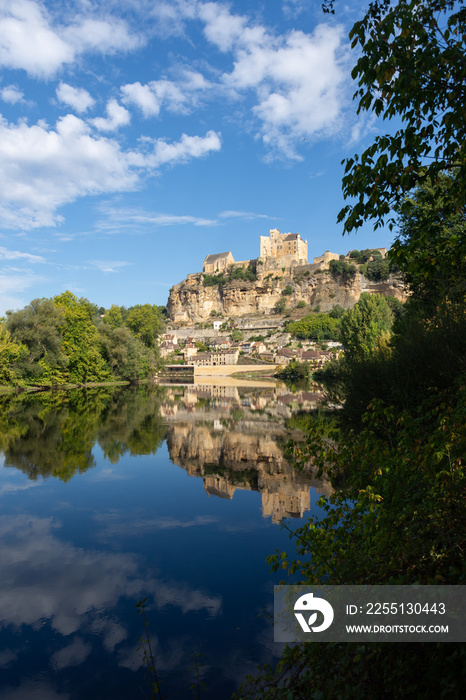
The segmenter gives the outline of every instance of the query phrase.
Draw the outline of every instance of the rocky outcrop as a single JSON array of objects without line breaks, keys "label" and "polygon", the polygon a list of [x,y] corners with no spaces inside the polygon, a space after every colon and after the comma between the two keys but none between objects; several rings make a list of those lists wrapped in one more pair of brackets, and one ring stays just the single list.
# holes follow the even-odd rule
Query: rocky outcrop
[{"label": "rocky outcrop", "polygon": [[[273,313],[276,302],[282,298],[286,300],[288,307],[294,308],[301,300],[312,308],[319,307],[321,312],[329,311],[336,303],[346,309],[352,307],[358,300],[363,292],[377,293],[404,301],[406,296],[402,281],[394,275],[384,282],[371,282],[359,273],[350,281],[345,283],[332,277],[331,273],[326,270],[303,271],[298,268],[286,274],[259,275],[256,282],[247,282],[235,280],[221,286],[204,286],[202,273],[192,275],[171,289],[167,305],[168,314],[171,321],[199,322],[207,320],[214,312],[228,318],[235,318],[251,314],[269,315]],[[292,287],[292,293],[283,296],[283,291],[288,287]]]}]

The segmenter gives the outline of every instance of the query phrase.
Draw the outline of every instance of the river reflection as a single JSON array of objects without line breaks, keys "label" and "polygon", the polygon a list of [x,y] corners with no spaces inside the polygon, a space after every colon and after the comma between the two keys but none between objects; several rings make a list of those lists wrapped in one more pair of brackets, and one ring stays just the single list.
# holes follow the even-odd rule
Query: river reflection
[{"label": "river reflection", "polygon": [[199,650],[203,655],[203,679],[206,685],[201,697],[227,699],[244,676],[281,652],[274,643],[270,619],[256,615],[272,604],[273,585],[281,578],[268,574],[264,559],[270,552],[289,545],[288,538],[275,524],[283,517],[299,517],[314,510],[318,495],[329,487],[293,470],[284,457],[283,446],[301,424],[303,408],[315,408],[317,389],[293,395],[281,384],[225,383],[184,387],[111,388],[8,396],[0,398],[0,493],[2,512],[0,519],[0,698],[40,700],[51,698],[132,698],[149,696],[138,639],[144,630],[134,603],[147,596],[147,613],[157,665],[167,697],[190,698],[192,655]]}]

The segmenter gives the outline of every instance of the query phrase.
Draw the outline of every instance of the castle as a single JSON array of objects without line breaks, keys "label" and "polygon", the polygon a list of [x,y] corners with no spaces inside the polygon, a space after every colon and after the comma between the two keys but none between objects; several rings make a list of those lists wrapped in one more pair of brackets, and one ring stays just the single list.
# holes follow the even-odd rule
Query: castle
[{"label": "castle", "polygon": [[289,269],[296,266],[308,264],[308,246],[307,241],[303,240],[299,233],[282,233],[276,228],[270,230],[270,236],[260,236],[260,256],[255,260],[235,261],[231,251],[206,256],[203,262],[203,273],[210,274],[226,272],[231,267],[245,267],[252,262],[258,262],[264,266],[263,270],[273,268],[284,268]]},{"label": "castle", "polygon": [[[280,233],[278,228],[270,229],[270,236],[260,236],[260,256],[255,260],[235,261],[231,251],[206,256],[203,262],[203,273],[208,274],[223,273],[233,268],[246,267],[252,263],[258,263],[261,267],[262,276],[266,271],[273,271],[278,274],[282,272],[289,273],[293,268],[306,266],[308,270],[328,269],[332,260],[339,260],[340,256],[327,250],[320,257],[314,257],[312,265],[308,261],[308,242],[302,239],[299,233]],[[387,248],[376,248],[384,258],[387,253]],[[341,258],[350,261],[350,252]]]},{"label": "castle", "polygon": [[307,264],[308,260],[308,246],[307,241],[302,240],[299,233],[292,234],[288,233],[280,234],[279,229],[270,229],[270,237],[260,236],[260,257],[266,265],[268,259],[273,259],[287,267],[293,262],[297,262],[300,264]]}]

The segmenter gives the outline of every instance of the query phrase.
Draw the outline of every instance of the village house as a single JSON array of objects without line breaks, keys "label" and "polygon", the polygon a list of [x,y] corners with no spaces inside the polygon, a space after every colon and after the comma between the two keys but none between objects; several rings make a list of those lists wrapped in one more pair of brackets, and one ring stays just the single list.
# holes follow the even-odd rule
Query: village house
[{"label": "village house", "polygon": [[296,351],[289,348],[280,348],[277,353],[277,362],[282,365],[286,365],[294,359],[296,359]]},{"label": "village house", "polygon": [[198,354],[198,349],[196,345],[191,343],[185,345],[183,352],[185,362],[191,357],[192,357],[197,354]]},{"label": "village house", "polygon": [[266,346],[263,342],[259,341],[256,341],[251,344],[250,351],[253,354],[259,354],[267,351],[267,347]]},{"label": "village house", "polygon": [[162,358],[165,358],[178,350],[178,346],[173,344],[173,343],[165,341],[163,341],[160,345],[160,353]]},{"label": "village house", "polygon": [[206,353],[199,353],[191,358],[190,357],[189,363],[190,365],[201,366],[213,366],[232,365],[236,365],[237,363],[239,353],[237,347],[236,349],[222,350]]}]

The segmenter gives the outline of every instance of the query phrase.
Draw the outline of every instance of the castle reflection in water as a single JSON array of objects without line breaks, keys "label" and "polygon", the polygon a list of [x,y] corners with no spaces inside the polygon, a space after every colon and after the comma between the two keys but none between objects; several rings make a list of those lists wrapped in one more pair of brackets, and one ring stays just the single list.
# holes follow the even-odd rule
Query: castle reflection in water
[{"label": "castle reflection in water", "polygon": [[285,444],[291,438],[300,439],[300,431],[294,427],[293,417],[318,409],[323,395],[316,384],[309,390],[292,393],[283,384],[262,382],[249,383],[226,379],[221,383],[216,379],[209,384],[205,377],[202,384],[168,388],[160,408],[162,418],[167,427],[167,444],[172,462],[184,468],[190,476],[201,477],[207,495],[231,500],[237,490],[255,490],[262,494],[262,514],[276,523],[287,517],[301,518],[311,508],[310,488],[314,487],[318,494],[330,495],[331,488],[329,484],[313,478],[312,464],[306,471],[297,471],[285,457]]}]

